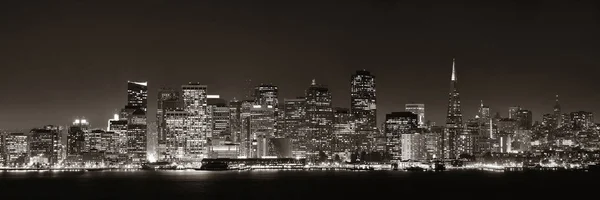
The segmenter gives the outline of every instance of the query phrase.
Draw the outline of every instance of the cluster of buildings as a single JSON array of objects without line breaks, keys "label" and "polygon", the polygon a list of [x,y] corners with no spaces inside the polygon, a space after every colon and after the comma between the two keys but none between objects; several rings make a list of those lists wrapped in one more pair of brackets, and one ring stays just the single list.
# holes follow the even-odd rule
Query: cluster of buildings
[{"label": "cluster of buildings", "polygon": [[505,156],[538,153],[546,156],[550,152],[594,152],[600,149],[600,129],[594,122],[592,113],[583,111],[567,113],[562,113],[557,97],[554,113],[543,115],[542,123],[533,121],[532,112],[519,106],[509,107],[507,117],[503,117],[497,112],[493,117],[489,107],[481,103],[478,114],[471,118],[463,119],[457,75],[453,61],[446,122],[442,127],[425,120],[425,104],[412,103],[405,105],[404,111],[387,113],[382,124],[377,125],[376,77],[367,70],[359,70],[350,76],[350,108],[332,107],[332,95],[328,87],[313,80],[302,95],[295,98],[279,98],[278,86],[271,84],[261,84],[253,87],[245,98],[226,100],[215,94],[211,94],[208,86],[197,83],[187,83],[178,88],[162,88],[158,90],[156,116],[148,120],[147,110],[148,82],[128,82],[127,103],[108,123],[106,128],[92,128],[86,119],[76,119],[69,127],[49,126],[33,129],[28,133],[3,133],[0,142],[0,163],[12,167],[35,166],[66,166],[77,167],[100,166],[137,166],[149,162],[166,162],[195,165],[207,158],[253,158],[302,158],[321,161],[326,160],[356,162],[367,160],[377,162],[471,159],[480,156]]}]

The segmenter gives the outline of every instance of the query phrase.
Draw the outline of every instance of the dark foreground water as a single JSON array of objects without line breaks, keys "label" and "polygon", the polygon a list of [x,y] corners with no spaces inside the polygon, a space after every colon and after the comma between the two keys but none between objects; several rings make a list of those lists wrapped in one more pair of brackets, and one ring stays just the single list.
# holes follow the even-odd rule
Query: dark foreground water
[{"label": "dark foreground water", "polygon": [[227,171],[220,172],[200,171],[141,171],[129,172],[107,171],[105,172],[0,172],[0,199],[152,199],[174,199],[178,198],[195,199],[332,199],[488,199],[512,200],[517,199],[534,199],[595,198],[600,192],[600,175],[596,173],[574,172],[499,173],[476,171],[418,172],[382,171],[367,171],[363,172],[343,171]]}]

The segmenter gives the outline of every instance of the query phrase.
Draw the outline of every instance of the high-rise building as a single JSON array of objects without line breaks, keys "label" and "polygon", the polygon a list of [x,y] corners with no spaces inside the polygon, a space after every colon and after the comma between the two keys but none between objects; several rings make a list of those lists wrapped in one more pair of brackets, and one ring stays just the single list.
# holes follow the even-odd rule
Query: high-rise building
[{"label": "high-rise building", "polygon": [[306,120],[306,99],[303,97],[299,97],[294,99],[284,99],[283,110],[283,130],[281,135],[291,139],[292,146],[292,150],[294,157],[303,157],[306,153],[307,149],[306,130],[307,121]]},{"label": "high-rise building", "polygon": [[533,116],[531,111],[523,109],[520,109],[516,114],[516,118],[515,118],[518,124],[519,129],[524,130],[530,130],[532,129],[533,121]]},{"label": "high-rise building", "polygon": [[183,108],[183,103],[181,97],[181,92],[177,90],[169,88],[163,88],[158,90],[157,107],[157,117],[156,121],[157,127],[157,154],[162,155],[166,149],[166,123],[165,116],[167,112],[171,111],[182,110]]},{"label": "high-rise building", "polygon": [[207,111],[209,122],[209,128],[211,131],[210,138],[218,138],[227,139],[232,142],[232,137],[230,133],[230,109],[227,104],[227,101],[221,98],[217,95],[208,95],[207,104]]},{"label": "high-rise building", "polygon": [[516,119],[517,117],[518,112],[522,109],[521,108],[520,106],[511,106],[513,107],[509,107],[508,114],[508,118],[511,119]]},{"label": "high-rise building", "polygon": [[146,112],[142,109],[137,109],[130,114],[127,119],[127,129],[126,133],[127,137],[127,153],[130,161],[135,164],[139,164],[143,163],[147,161],[147,123]]},{"label": "high-rise building", "polygon": [[37,163],[53,165],[58,163],[60,140],[59,131],[59,127],[51,125],[46,126],[41,128],[32,129],[29,144],[29,149],[30,157],[33,163]]},{"label": "high-rise building", "polygon": [[128,81],[128,95],[127,102],[128,100],[127,106],[129,107],[133,107],[141,109],[146,112],[147,110],[147,99],[148,93],[147,82],[138,82]]},{"label": "high-rise building", "polygon": [[89,131],[85,132],[84,139],[84,147],[83,149],[84,153],[95,152],[102,150],[102,136],[104,133],[104,131],[99,129]]},{"label": "high-rise building", "polygon": [[230,120],[229,125],[230,123],[230,133],[232,138],[231,139],[234,143],[238,143],[238,145],[241,141],[240,140],[242,132],[242,121],[241,117],[242,101],[238,100],[234,98],[233,100],[229,101],[229,106]]},{"label": "high-rise building", "polygon": [[190,83],[182,86],[183,96],[184,110],[190,113],[187,120],[184,121],[187,123],[187,136],[185,148],[186,156],[183,157],[192,162],[200,162],[206,155],[208,135],[209,128],[207,118],[207,86],[196,83]]},{"label": "high-rise building", "polygon": [[418,123],[419,127],[424,127],[426,122],[425,119],[425,105],[423,104],[414,104],[410,103],[412,104],[405,104],[405,111],[414,113],[415,114],[418,116]]},{"label": "high-rise building", "polygon": [[555,106],[554,104],[553,112],[555,120],[556,120],[555,125],[556,126],[555,128],[562,126],[562,120],[561,107],[559,103],[558,95],[556,95]]},{"label": "high-rise building", "polygon": [[29,149],[28,136],[22,133],[8,133],[10,134],[3,135],[1,140],[0,140],[3,144],[5,162],[7,166],[17,166],[25,164],[27,156]]},{"label": "high-rise building", "polygon": [[401,160],[423,160],[427,158],[426,139],[425,134],[415,133],[409,133],[405,134],[401,134]]},{"label": "high-rise building", "polygon": [[355,134],[355,125],[354,116],[349,109],[345,108],[341,108],[337,107],[339,108],[334,108],[334,112],[333,131],[334,138],[332,142],[333,144],[333,152],[352,152],[356,150],[356,143],[354,140],[359,134]]},{"label": "high-rise building", "polygon": [[186,142],[188,137],[188,125],[187,121],[192,113],[182,110],[170,110],[165,112],[164,118],[165,122],[165,150],[158,155],[158,160],[169,161],[182,161],[185,155],[186,146]]},{"label": "high-rise building", "polygon": [[385,127],[384,131],[385,135],[388,139],[388,145],[387,152],[391,155],[393,160],[401,160],[402,152],[402,148],[401,144],[403,134],[409,134],[414,133],[417,127],[418,121],[418,115],[411,112],[393,112],[389,114],[386,114]]},{"label": "high-rise building", "polygon": [[262,84],[260,85],[255,87],[254,90],[254,103],[258,105],[266,105],[274,107],[272,108],[277,108],[279,104],[278,97],[278,87],[274,85],[268,84]]},{"label": "high-rise building", "polygon": [[586,130],[590,128],[594,125],[594,121],[593,114],[590,112],[582,111],[579,111],[575,112],[571,112],[570,115],[570,120],[569,120],[572,124],[572,126],[576,129],[582,130]]},{"label": "high-rise building", "polygon": [[443,140],[443,144],[444,158],[454,159],[459,157],[458,145],[457,143],[459,138],[463,131],[462,113],[460,103],[460,97],[457,85],[457,78],[455,66],[455,59],[453,61],[451,80],[449,96],[447,117],[446,120],[446,128]]},{"label": "high-rise building", "polygon": [[367,131],[368,134],[376,129],[376,87],[375,76],[368,71],[364,70],[359,70],[351,76],[350,85],[350,109],[356,121],[357,128],[356,130],[360,132]]},{"label": "high-rise building", "polygon": [[491,117],[490,110],[489,106],[484,105],[482,100],[478,111],[478,113],[477,118],[482,119],[490,119]]},{"label": "high-rise building", "polygon": [[67,139],[67,155],[70,156],[82,156],[84,151],[85,141],[85,136],[89,131],[89,124],[86,119],[76,119],[73,123],[71,127],[69,127],[69,129]]},{"label": "high-rise building", "polygon": [[323,85],[317,85],[315,80],[313,79],[311,86],[306,91],[305,97],[306,101],[306,109],[305,111],[307,119],[308,139],[312,141],[308,151],[314,152],[321,151],[329,151],[331,148],[330,144],[332,133],[333,112],[331,103],[332,101],[332,96],[328,88]]},{"label": "high-rise building", "polygon": [[[249,129],[249,134],[252,144],[250,151],[250,157],[257,158],[268,156],[266,146],[266,141],[271,138],[275,137],[275,109],[271,106],[253,105],[250,110]],[[259,140],[262,145],[258,145]]]},{"label": "high-rise building", "polygon": [[275,116],[275,133],[279,136],[283,135],[283,127],[277,125],[282,125],[284,124],[278,121],[280,112],[278,97],[278,87],[274,85],[270,84],[262,84],[255,87],[253,96],[254,98],[254,104],[264,106],[269,106],[273,107]]}]

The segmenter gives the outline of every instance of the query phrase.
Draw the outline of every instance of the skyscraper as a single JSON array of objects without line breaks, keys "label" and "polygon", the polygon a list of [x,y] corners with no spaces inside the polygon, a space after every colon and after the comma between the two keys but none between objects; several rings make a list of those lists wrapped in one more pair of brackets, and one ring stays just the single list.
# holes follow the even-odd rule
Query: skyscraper
[{"label": "skyscraper", "polygon": [[128,100],[127,106],[133,108],[133,107],[141,109],[145,112],[147,111],[147,94],[148,96],[147,82],[138,82],[128,81],[128,95],[127,102]]},{"label": "skyscraper", "polygon": [[559,103],[558,95],[556,95],[555,104],[554,108],[553,109],[554,116],[556,121],[555,126],[558,127],[562,126],[562,120],[561,107]]},{"label": "skyscraper", "polygon": [[274,109],[275,121],[276,126],[275,127],[275,133],[278,135],[282,135],[282,127],[276,125],[282,125],[282,123],[276,120],[279,118],[280,113],[279,109],[278,92],[278,87],[274,85],[270,84],[262,84],[255,87],[253,96],[254,98],[254,103],[257,105],[266,106],[270,106]]},{"label": "skyscraper", "polygon": [[189,113],[188,119],[185,120],[187,128],[187,135],[185,149],[186,154],[185,158],[192,162],[198,162],[206,156],[208,126],[206,109],[207,105],[207,86],[196,83],[191,83],[182,86],[183,96],[184,110]]},{"label": "skyscraper", "polygon": [[332,99],[332,95],[327,87],[323,85],[317,85],[315,80],[313,79],[312,83],[306,91],[305,99],[306,99],[306,111],[308,134],[308,138],[313,141],[312,145],[309,149],[310,151],[329,150],[332,130],[333,112],[331,103]]},{"label": "skyscraper", "polygon": [[463,125],[461,109],[460,104],[460,98],[458,89],[457,84],[457,79],[455,65],[455,61],[453,58],[453,63],[449,96],[447,117],[446,120],[446,128],[444,136],[443,148],[444,152],[444,158],[454,159],[458,157],[459,153],[457,143],[459,136],[463,131]]},{"label": "skyscraper", "polygon": [[359,70],[351,76],[350,85],[350,103],[351,107],[350,108],[351,112],[354,116],[356,121],[357,128],[356,130],[360,132],[367,131],[367,133],[376,129],[376,89],[375,76],[368,71],[364,70]]},{"label": "skyscraper", "polygon": [[232,138],[230,132],[230,109],[227,104],[227,101],[221,98],[217,95],[208,95],[207,106],[207,113],[209,116],[209,128],[211,131],[211,135],[210,133],[211,138],[219,138],[226,139],[232,142]]},{"label": "skyscraper", "polygon": [[410,112],[417,115],[418,117],[418,125],[421,127],[425,126],[425,105],[423,104],[414,104],[410,103],[412,104],[405,104],[405,111]]},{"label": "skyscraper", "polygon": [[177,90],[169,88],[163,88],[159,89],[157,97],[157,124],[157,134],[158,154],[161,155],[165,151],[166,147],[166,123],[165,116],[167,112],[171,111],[182,110],[183,108],[182,104],[183,104],[181,97],[181,93]]},{"label": "skyscraper", "polygon": [[384,131],[385,135],[388,139],[388,145],[387,152],[392,155],[392,159],[399,160],[401,159],[401,153],[402,147],[401,140],[403,134],[409,134],[416,130],[418,121],[418,115],[411,112],[393,112],[389,114],[386,114],[385,127]]},{"label": "skyscraper", "polygon": [[255,104],[260,105],[269,105],[275,108],[277,108],[279,103],[278,102],[278,87],[274,85],[268,84],[262,84],[260,85],[255,87],[254,92],[254,100]]},{"label": "skyscraper", "polygon": [[69,127],[67,138],[67,156],[82,156],[84,151],[85,136],[88,131],[89,133],[89,123],[84,119],[76,119],[73,123],[71,127]]}]

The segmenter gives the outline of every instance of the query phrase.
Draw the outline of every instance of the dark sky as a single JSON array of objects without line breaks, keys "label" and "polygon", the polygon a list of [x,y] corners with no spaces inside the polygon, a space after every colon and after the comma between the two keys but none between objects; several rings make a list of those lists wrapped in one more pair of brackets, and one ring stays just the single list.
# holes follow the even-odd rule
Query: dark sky
[{"label": "dark sky", "polygon": [[385,113],[403,110],[404,103],[426,103],[426,117],[440,124],[444,122],[448,96],[452,57],[456,57],[458,76],[464,114],[467,118],[474,115],[481,100],[506,117],[509,105],[519,105],[534,112],[535,120],[539,120],[541,114],[551,112],[555,94],[559,94],[564,111],[586,110],[600,114],[600,83],[600,5],[591,1],[461,1],[438,3],[430,1],[353,0],[339,1],[284,1],[236,0],[168,1],[1,1],[0,6],[0,129],[27,128],[49,124],[67,125],[77,116],[85,116],[94,126],[103,127],[114,112],[125,104],[127,80],[149,80],[151,111],[155,108],[156,88],[167,86],[176,87],[189,81],[196,81],[209,85],[209,94],[219,94],[227,99],[243,96],[245,79],[252,79],[254,84],[270,82],[279,86],[281,97],[292,98],[303,94],[313,78],[331,88],[335,105],[347,107],[349,103],[349,77],[357,69],[370,69],[377,77],[378,121],[382,123]]}]

